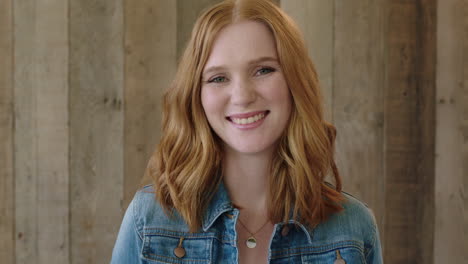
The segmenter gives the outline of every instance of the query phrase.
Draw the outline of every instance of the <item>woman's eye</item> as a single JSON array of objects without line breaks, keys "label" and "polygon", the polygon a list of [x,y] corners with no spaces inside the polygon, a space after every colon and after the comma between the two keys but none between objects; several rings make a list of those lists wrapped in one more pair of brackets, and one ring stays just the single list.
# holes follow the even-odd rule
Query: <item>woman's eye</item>
[{"label": "woman's eye", "polygon": [[265,67],[257,71],[258,75],[263,75],[268,73],[276,71],[273,68]]},{"label": "woman's eye", "polygon": [[224,82],[226,78],[221,76],[217,76],[219,77],[215,77],[207,81],[210,83],[219,83]]}]

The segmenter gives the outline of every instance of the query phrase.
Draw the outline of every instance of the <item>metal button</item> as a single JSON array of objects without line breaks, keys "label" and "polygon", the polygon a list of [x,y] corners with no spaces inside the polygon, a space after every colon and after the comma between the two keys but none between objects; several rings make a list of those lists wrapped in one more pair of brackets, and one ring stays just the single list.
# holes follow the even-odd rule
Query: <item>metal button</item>
[{"label": "metal button", "polygon": [[179,258],[183,258],[184,257],[186,253],[184,248],[180,247],[178,247],[174,249],[174,255]]},{"label": "metal button", "polygon": [[289,228],[286,224],[285,227],[284,225],[281,232],[282,236],[287,236],[289,232],[290,229]]},{"label": "metal button", "polygon": [[185,256],[186,252],[184,248],[182,246],[182,242],[183,244],[184,237],[181,237],[179,241],[179,243],[177,247],[175,248],[173,252],[175,256],[179,258],[183,258]]}]

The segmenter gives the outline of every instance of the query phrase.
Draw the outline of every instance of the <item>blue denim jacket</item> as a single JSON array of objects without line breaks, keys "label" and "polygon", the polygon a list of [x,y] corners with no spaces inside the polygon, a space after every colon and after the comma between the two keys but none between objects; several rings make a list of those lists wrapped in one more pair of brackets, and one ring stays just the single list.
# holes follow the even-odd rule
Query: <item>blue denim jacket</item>
[{"label": "blue denim jacket", "polygon": [[[155,201],[154,190],[151,185],[145,187],[138,191],[128,208],[124,217],[112,255],[111,264],[164,263],[238,263],[237,235],[235,227],[240,212],[231,205],[225,186],[221,184],[210,205],[204,217],[201,230],[195,233],[190,233],[188,227],[180,216],[176,212],[173,218],[166,216],[159,204]],[[286,223],[282,222],[275,224],[270,244],[268,257],[269,263],[304,263],[325,264],[344,263],[336,260],[341,258],[348,264],[369,263],[378,264],[383,262],[378,230],[372,212],[362,203],[348,194],[344,193],[346,201],[343,205],[345,210],[332,216],[326,221],[312,228],[291,219]],[[181,247],[185,250],[183,255],[174,253],[177,247]]]}]

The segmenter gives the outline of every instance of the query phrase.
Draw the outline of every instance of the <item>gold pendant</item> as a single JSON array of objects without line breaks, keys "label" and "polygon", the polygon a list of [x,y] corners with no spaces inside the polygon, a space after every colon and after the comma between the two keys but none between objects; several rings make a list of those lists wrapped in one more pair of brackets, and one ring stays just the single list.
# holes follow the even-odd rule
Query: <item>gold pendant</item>
[{"label": "gold pendant", "polygon": [[256,239],[252,236],[250,237],[246,240],[246,244],[248,248],[252,248],[251,249],[256,247],[257,242]]}]

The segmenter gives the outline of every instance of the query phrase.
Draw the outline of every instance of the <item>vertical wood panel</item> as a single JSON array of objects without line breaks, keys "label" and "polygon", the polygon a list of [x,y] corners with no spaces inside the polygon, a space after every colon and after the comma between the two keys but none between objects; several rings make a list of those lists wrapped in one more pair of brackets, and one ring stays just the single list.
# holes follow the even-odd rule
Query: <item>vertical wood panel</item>
[{"label": "vertical wood panel", "polygon": [[67,55],[67,2],[59,0],[53,1],[16,1],[14,9],[15,39],[14,65],[15,107],[15,158],[16,184],[16,228],[17,232],[16,255],[16,263],[30,263],[32,259],[36,263],[67,263],[69,254],[68,236],[68,166],[67,67],[68,62]]},{"label": "vertical wood panel", "polygon": [[70,161],[71,171],[70,175],[71,223],[71,262],[75,264],[80,263],[105,263],[109,261],[112,249],[121,219],[121,206],[123,202],[123,130],[123,1],[74,0],[70,2],[70,70],[69,74],[70,86]]},{"label": "vertical wood panel", "polygon": [[195,22],[203,10],[221,1],[222,0],[199,0],[195,1],[191,0],[177,0],[177,58],[180,58],[185,48],[188,41]]},{"label": "vertical wood panel", "polygon": [[61,0],[42,0],[36,2],[36,13],[39,14],[35,23],[37,30],[37,41],[29,47],[36,50],[36,84],[31,88],[37,90],[36,96],[37,152],[38,163],[36,168],[38,177],[37,186],[37,206],[41,209],[37,211],[38,238],[38,258],[37,263],[67,263],[69,259],[69,198],[68,129],[68,2]]},{"label": "vertical wood panel", "polygon": [[0,259],[5,263],[14,263],[15,240],[14,239],[14,195],[13,154],[13,80],[12,75],[13,59],[13,45],[12,0],[0,1],[0,98],[0,216]]},{"label": "vertical wood panel", "polygon": [[435,35],[434,27],[435,17],[434,0],[423,1],[389,1],[387,57],[387,83],[385,91],[385,135],[386,200],[385,207],[387,211],[385,222],[385,242],[387,246],[384,256],[386,263],[427,263],[432,262],[432,250],[433,214],[434,199],[433,188],[434,121]]},{"label": "vertical wood panel", "polygon": [[383,237],[384,214],[385,180],[383,164],[383,116],[384,71],[385,67],[383,46],[384,42],[384,16],[385,4],[383,0],[375,1],[368,0],[350,1],[335,1],[334,61],[333,118],[338,131],[337,140],[337,161],[344,184],[344,189],[369,204],[375,213],[382,237]]},{"label": "vertical wood panel", "polygon": [[172,0],[157,0],[135,1],[126,0],[125,5],[125,124],[125,155],[124,210],[131,200],[141,180],[149,158],[155,149],[156,144],[159,140],[162,108],[162,94],[174,76],[176,67],[176,35],[177,29],[176,2]]},{"label": "vertical wood panel", "polygon": [[[463,34],[464,38],[464,52],[463,56],[464,60],[464,67],[463,90],[463,94],[462,101],[460,105],[461,111],[463,117],[461,130],[463,134],[464,141],[463,142],[463,156],[465,161],[468,160],[468,51],[468,4],[466,0],[465,0],[463,8],[464,12],[464,16],[460,19],[464,22],[464,27],[465,29]],[[464,162],[462,165],[463,185],[462,193],[464,208],[463,206],[464,216],[464,228],[463,232],[465,239],[463,242],[466,249],[468,246],[468,180],[468,163]],[[464,253],[464,262],[468,262],[468,253],[466,250]]]},{"label": "vertical wood panel", "polygon": [[326,0],[283,0],[281,3],[281,8],[293,17],[303,33],[310,55],[317,69],[325,101],[325,111],[327,120],[332,120],[332,111],[333,65],[334,11],[334,1]]},{"label": "vertical wood panel", "polygon": [[434,191],[435,177],[435,98],[436,87],[437,39],[437,0],[421,0],[418,4],[418,10],[417,15],[419,18],[417,30],[420,33],[417,35],[419,47],[419,52],[417,55],[417,65],[414,74],[418,80],[419,99],[418,108],[418,115],[413,124],[417,124],[420,130],[418,156],[418,162],[416,166],[420,179],[421,193],[414,198],[418,201],[417,207],[419,218],[416,232],[421,241],[416,249],[418,255],[416,260],[425,263],[434,262],[433,243],[434,245],[435,203],[435,195]]},{"label": "vertical wood panel", "polygon": [[30,259],[37,259],[37,237],[36,208],[35,204],[37,196],[37,138],[35,137],[37,130],[35,121],[36,97],[36,91],[33,87],[37,78],[34,70],[35,58],[34,49],[30,48],[31,43],[35,43],[35,38],[37,34],[34,26],[35,22],[35,7],[33,1],[23,1],[19,2],[14,2],[14,34],[15,38],[14,57],[15,62],[14,69],[14,92],[15,132],[14,136],[15,146],[14,158],[15,162],[15,190],[16,194],[15,203],[15,225],[17,241],[16,242],[16,263],[25,263]]},{"label": "vertical wood panel", "polygon": [[438,49],[437,60],[437,118],[436,135],[435,192],[435,208],[436,214],[435,218],[434,247],[434,263],[468,263],[467,249],[468,245],[468,190],[467,185],[468,171],[466,166],[468,158],[468,41],[468,1],[462,0],[438,0],[437,41]]}]

